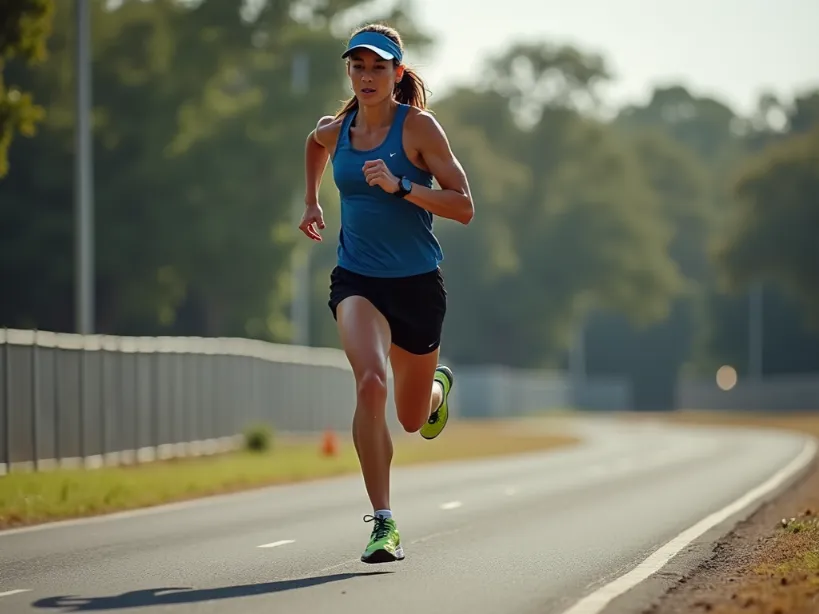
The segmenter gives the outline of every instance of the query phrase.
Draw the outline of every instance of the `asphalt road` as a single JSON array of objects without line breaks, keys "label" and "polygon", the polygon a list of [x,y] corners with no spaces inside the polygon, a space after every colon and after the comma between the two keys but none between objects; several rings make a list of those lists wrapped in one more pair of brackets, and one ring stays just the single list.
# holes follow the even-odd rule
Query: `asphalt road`
[{"label": "asphalt road", "polygon": [[0,533],[0,613],[99,611],[342,614],[382,610],[395,614],[429,612],[482,614],[561,613],[588,594],[633,568],[666,542],[760,484],[798,456],[805,440],[785,434],[639,427],[602,421],[578,426],[586,437],[585,444],[557,452],[497,460],[398,469],[394,472],[392,505],[408,557],[403,562],[369,566],[358,561],[372,525],[361,520],[369,510],[359,476],[269,489],[106,518]]}]

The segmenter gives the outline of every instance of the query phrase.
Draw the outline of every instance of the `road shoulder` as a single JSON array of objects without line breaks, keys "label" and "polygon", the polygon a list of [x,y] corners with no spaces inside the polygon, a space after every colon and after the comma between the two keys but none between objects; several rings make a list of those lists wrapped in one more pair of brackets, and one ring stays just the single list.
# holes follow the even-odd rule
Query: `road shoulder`
[{"label": "road shoulder", "polygon": [[[756,612],[788,614],[815,614],[819,609],[819,532],[815,528],[815,519],[819,502],[819,461],[814,460],[807,473],[796,484],[774,500],[765,504],[721,539],[707,553],[707,558],[686,575],[680,576],[663,596],[642,610],[640,614],[677,614],[708,611],[713,614],[730,614]],[[814,525],[814,530],[795,534],[783,526],[782,519],[791,520]],[[810,561],[811,551],[817,562]]]},{"label": "road shoulder", "polygon": [[[659,573],[612,604],[605,614],[688,614],[701,612],[713,614],[816,614],[819,610],[819,525],[816,518],[819,513],[819,457],[815,457],[811,463],[761,503],[715,527],[673,560]],[[812,434],[813,428],[795,429]]]}]

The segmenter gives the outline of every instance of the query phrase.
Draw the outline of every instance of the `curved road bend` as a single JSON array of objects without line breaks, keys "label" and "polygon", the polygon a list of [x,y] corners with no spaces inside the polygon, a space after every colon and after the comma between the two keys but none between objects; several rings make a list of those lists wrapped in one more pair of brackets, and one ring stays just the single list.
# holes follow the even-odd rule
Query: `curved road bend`
[{"label": "curved road bend", "polygon": [[[781,433],[634,425],[602,419],[576,423],[585,443],[555,452],[509,458],[396,469],[392,504],[408,556],[403,562],[368,567],[357,560],[372,525],[361,522],[369,509],[359,476],[278,487],[114,516],[0,532],[0,610],[3,614],[82,612],[190,612],[352,614],[382,609],[393,614],[437,612],[472,614],[562,613],[632,568],[678,534],[747,493],[792,462],[806,446],[802,438]],[[572,614],[597,611],[586,605]]]}]

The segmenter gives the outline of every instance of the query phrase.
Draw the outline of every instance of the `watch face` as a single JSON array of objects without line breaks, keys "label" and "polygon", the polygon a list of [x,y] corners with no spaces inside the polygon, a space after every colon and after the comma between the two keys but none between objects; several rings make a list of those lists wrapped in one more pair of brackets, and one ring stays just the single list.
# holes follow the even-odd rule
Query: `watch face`
[{"label": "watch face", "polygon": [[411,182],[410,180],[406,178],[402,178],[401,183],[401,187],[403,191],[409,192],[411,189]]}]

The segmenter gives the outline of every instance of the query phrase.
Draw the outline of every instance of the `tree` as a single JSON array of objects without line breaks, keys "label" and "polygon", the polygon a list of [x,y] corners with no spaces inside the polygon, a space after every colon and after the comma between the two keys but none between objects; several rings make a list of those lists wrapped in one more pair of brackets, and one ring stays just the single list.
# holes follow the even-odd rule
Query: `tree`
[{"label": "tree", "polygon": [[517,117],[525,125],[537,125],[545,109],[570,109],[577,112],[593,112],[599,105],[599,97],[596,91],[598,85],[610,80],[611,75],[602,56],[585,53],[570,45],[557,46],[542,42],[522,42],[514,45],[487,63],[486,76],[489,87],[506,98]]},{"label": "tree", "polygon": [[585,334],[587,367],[590,373],[628,377],[632,384],[634,409],[660,410],[674,407],[674,385],[684,364],[692,359],[693,341],[704,324],[702,298],[710,276],[711,263],[708,258],[707,247],[712,225],[708,171],[695,153],[658,127],[617,125],[639,160],[639,167],[652,190],[666,224],[673,230],[668,252],[684,279],[685,291],[675,297],[669,315],[646,326],[635,325],[625,316],[612,310],[598,310],[590,320]]},{"label": "tree", "polygon": [[448,327],[447,354],[462,362],[494,362],[522,366],[558,365],[577,325],[591,308],[608,307],[626,314],[631,322],[644,324],[663,319],[681,286],[681,277],[667,251],[672,235],[659,203],[630,144],[607,125],[584,116],[580,111],[595,106],[597,85],[608,77],[602,60],[569,47],[525,44],[514,47],[489,62],[484,86],[476,91],[459,90],[435,107],[470,175],[478,210],[467,234],[455,229],[442,238],[448,241],[446,267],[457,287],[453,294],[464,299],[452,304]]},{"label": "tree", "polygon": [[666,87],[655,88],[650,101],[645,105],[628,105],[619,112],[616,123],[629,128],[652,126],[661,128],[676,140],[690,148],[709,165],[724,168],[731,165],[741,153],[737,131],[740,122],[733,110],[719,100],[706,96],[697,96],[681,85],[675,85]]},{"label": "tree", "polygon": [[780,282],[800,300],[814,325],[819,326],[819,288],[816,283],[816,273],[819,268],[819,244],[816,240],[816,230],[819,226],[819,202],[815,199],[819,190],[819,125],[815,125],[809,132],[793,136],[767,148],[748,163],[736,186],[737,206],[727,240],[719,247],[718,258],[733,288],[741,288],[754,281],[767,279]]},{"label": "tree", "polygon": [[8,173],[8,150],[17,132],[25,136],[34,136],[37,124],[44,118],[45,110],[39,105],[35,104],[31,94],[15,84],[6,84],[4,77],[6,61],[17,59],[29,65],[42,62],[47,56],[46,43],[51,31],[54,8],[54,0],[4,0],[4,5],[0,15],[0,179]]},{"label": "tree", "polygon": [[[337,2],[182,2],[178,0],[126,1],[112,9],[105,0],[92,0],[93,119],[95,163],[97,331],[112,334],[189,334],[250,336],[281,341],[288,339],[288,282],[290,253],[298,235],[292,215],[303,196],[303,140],[320,115],[336,110],[345,91],[339,25],[366,4],[361,0]],[[72,235],[74,105],[73,26],[70,3],[59,3],[49,47],[50,61],[37,73],[12,68],[20,82],[50,104],[38,138],[24,140],[14,152],[17,169],[0,187],[0,259],[12,265],[0,272],[0,286],[21,288],[0,305],[2,325],[72,330]],[[309,93],[292,88],[291,70],[296,55],[309,58]],[[398,5],[386,7],[383,17],[400,22],[410,42],[424,39]]]}]

